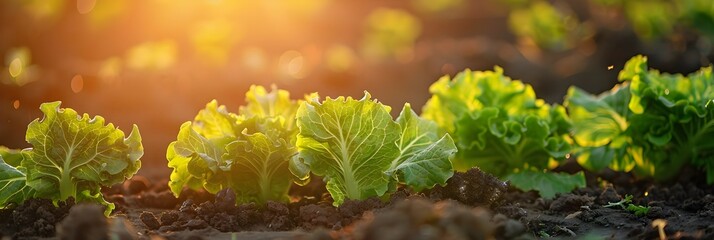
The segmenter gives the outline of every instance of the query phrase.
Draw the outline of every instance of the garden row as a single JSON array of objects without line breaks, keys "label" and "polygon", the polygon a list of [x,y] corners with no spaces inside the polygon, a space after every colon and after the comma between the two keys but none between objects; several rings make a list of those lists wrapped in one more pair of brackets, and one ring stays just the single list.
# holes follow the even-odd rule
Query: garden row
[{"label": "garden row", "polygon": [[[317,94],[311,94],[300,100],[291,99],[287,91],[253,86],[246,95],[246,104],[233,114],[213,100],[193,120],[182,125],[176,140],[167,149],[168,166],[173,169],[168,186],[177,198],[185,188],[200,189],[213,193],[229,188],[235,192],[235,203],[287,202],[290,186],[308,184],[311,175],[321,177],[336,206],[348,200],[361,200],[373,197],[386,199],[401,185],[418,192],[447,182],[454,172],[477,167],[504,180],[524,191],[535,190],[545,199],[586,185],[583,172],[572,174],[551,171],[573,156],[584,169],[595,171],[607,168],[617,171],[633,172],[638,176],[664,181],[676,176],[683,167],[690,166],[705,172],[708,185],[714,183],[714,108],[714,80],[709,66],[687,76],[665,74],[648,69],[646,57],[638,56],[628,61],[619,76],[621,84],[597,97],[575,87],[570,89],[563,105],[551,105],[537,98],[531,86],[504,76],[501,67],[492,71],[464,71],[451,79],[445,76],[430,87],[431,96],[420,117],[406,103],[395,120],[390,113],[391,108],[375,100],[366,92],[363,98],[340,97],[321,100]],[[140,168],[143,149],[138,128],[134,127],[128,136],[99,116],[91,118],[54,102],[39,107],[46,116],[29,123],[26,139],[33,147],[23,150],[0,149],[0,208],[9,208],[32,198],[48,199],[57,203],[72,198],[79,202],[95,202],[106,206],[105,215],[110,214],[115,205],[104,200],[100,190],[129,178]]]}]

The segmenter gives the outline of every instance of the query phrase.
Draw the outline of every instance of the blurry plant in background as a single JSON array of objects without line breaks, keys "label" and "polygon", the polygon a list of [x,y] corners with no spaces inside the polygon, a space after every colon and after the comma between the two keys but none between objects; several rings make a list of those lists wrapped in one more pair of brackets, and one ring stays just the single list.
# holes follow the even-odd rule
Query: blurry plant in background
[{"label": "blurry plant in background", "polygon": [[218,20],[212,20],[198,23],[193,31],[191,38],[195,51],[199,58],[207,62],[220,66],[225,64],[228,59],[231,48],[234,44],[238,37],[231,22],[223,19]]},{"label": "blurry plant in background", "polygon": [[668,35],[678,31],[681,32],[690,29],[698,31],[710,36],[714,33],[714,2],[707,0],[687,0],[675,1],[659,0],[637,1],[615,0],[594,0],[594,2],[603,6],[615,9],[624,13],[632,26],[634,31],[641,37],[645,39],[651,39]]},{"label": "blurry plant in background", "polygon": [[127,65],[130,68],[137,70],[161,70],[169,68],[176,62],[177,48],[176,44],[173,40],[167,39],[168,40],[157,41],[153,41],[142,43],[131,48],[128,52],[126,57]]},{"label": "blurry plant in background", "polygon": [[463,0],[412,0],[412,5],[413,3],[414,8],[423,12],[439,12],[448,10],[456,8],[463,6],[464,2]]},{"label": "blurry plant in background", "polygon": [[366,58],[377,59],[381,59],[393,57],[401,61],[407,61],[411,59],[413,55],[413,49],[415,42],[421,31],[421,25],[418,19],[406,11],[397,9],[380,8],[372,11],[366,20],[366,28],[363,43],[363,51]]},{"label": "blurry plant in background", "polygon": [[544,1],[534,1],[524,5],[520,4],[509,14],[509,25],[514,34],[523,39],[533,42],[539,46],[553,50],[563,50],[568,49],[575,45],[585,36],[591,35],[589,26],[580,23],[574,14],[558,8]]}]

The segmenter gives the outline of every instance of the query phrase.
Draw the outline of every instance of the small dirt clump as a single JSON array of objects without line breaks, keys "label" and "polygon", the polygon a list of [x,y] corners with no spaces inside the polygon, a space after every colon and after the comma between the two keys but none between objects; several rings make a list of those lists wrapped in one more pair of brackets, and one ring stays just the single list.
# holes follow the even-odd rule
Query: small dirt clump
[{"label": "small dirt clump", "polygon": [[14,208],[0,209],[0,237],[22,238],[29,237],[51,237],[55,235],[55,226],[68,215],[70,209],[74,204],[74,200],[70,198],[65,202],[59,202],[59,206],[55,207],[51,200],[43,199],[29,199],[22,204]]},{"label": "small dirt clump", "polygon": [[144,211],[146,212],[142,212],[140,216],[141,221],[146,225],[148,229],[154,230],[159,228],[161,225],[153,213]]},{"label": "small dirt clump", "polygon": [[508,185],[497,178],[475,167],[465,172],[456,172],[447,182],[446,186],[435,186],[429,193],[430,198],[435,200],[446,199],[452,199],[471,206],[483,206],[487,207],[499,202],[498,201],[507,190]]}]

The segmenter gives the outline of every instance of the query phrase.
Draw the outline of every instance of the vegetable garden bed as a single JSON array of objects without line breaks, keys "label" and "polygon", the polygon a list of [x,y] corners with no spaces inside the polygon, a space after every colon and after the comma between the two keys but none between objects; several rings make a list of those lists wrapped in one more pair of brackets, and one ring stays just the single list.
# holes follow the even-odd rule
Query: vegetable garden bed
[{"label": "vegetable garden bed", "polygon": [[2,149],[0,172],[0,231],[3,237],[57,237],[65,239],[133,238],[214,239],[296,238],[301,239],[517,239],[547,237],[637,239],[668,238],[714,239],[714,158],[712,149],[714,81],[709,66],[687,76],[664,74],[647,68],[647,58],[638,55],[629,61],[620,75],[621,85],[597,97],[572,87],[563,106],[538,100],[531,86],[504,76],[501,68],[490,71],[465,71],[451,79],[445,76],[429,88],[433,96],[419,116],[407,102],[394,119],[390,107],[372,98],[367,91],[362,99],[343,97],[321,99],[314,93],[294,101],[286,91],[253,86],[246,96],[246,104],[235,114],[213,101],[179,129],[176,141],[169,145],[166,154],[172,173],[162,180],[132,176],[140,167],[143,148],[137,126],[127,135],[100,117],[91,118],[54,102],[40,106],[45,116],[29,124],[26,139],[34,147],[23,150]]},{"label": "vegetable garden bed", "polygon": [[[670,184],[662,185],[636,181],[628,174],[609,173],[587,176],[592,185],[549,200],[541,199],[535,194],[506,188],[495,179],[485,176],[474,170],[463,174],[459,173],[449,181],[450,187],[439,188],[420,194],[402,190],[385,203],[375,199],[349,202],[338,208],[331,205],[329,196],[317,183],[294,190],[290,195],[301,200],[288,204],[272,204],[263,211],[250,204],[234,206],[231,199],[196,191],[181,199],[174,198],[163,181],[149,182],[141,177],[129,180],[122,186],[116,186],[103,192],[119,206],[110,219],[111,224],[94,221],[89,225],[69,226],[72,234],[94,234],[86,231],[86,227],[106,226],[98,228],[125,239],[159,236],[169,239],[329,239],[333,238],[390,239],[411,239],[421,236],[443,238],[447,236],[473,238],[490,235],[499,239],[525,239],[539,237],[642,239],[657,239],[659,232],[651,223],[657,219],[664,219],[667,223],[663,229],[668,237],[710,239],[714,233],[714,192],[711,187],[692,183],[702,179],[683,178]],[[55,235],[54,224],[59,223],[71,211],[69,206],[55,208],[50,201],[30,201],[15,209],[0,210],[2,236],[31,237],[50,237]],[[642,217],[620,208],[605,208],[608,202],[620,201],[625,194],[639,196],[632,202],[651,206],[649,212]],[[92,214],[79,217],[105,221],[100,211],[96,211]],[[594,182],[599,177],[613,184],[603,187]],[[458,191],[462,185],[465,189],[463,195]]]}]

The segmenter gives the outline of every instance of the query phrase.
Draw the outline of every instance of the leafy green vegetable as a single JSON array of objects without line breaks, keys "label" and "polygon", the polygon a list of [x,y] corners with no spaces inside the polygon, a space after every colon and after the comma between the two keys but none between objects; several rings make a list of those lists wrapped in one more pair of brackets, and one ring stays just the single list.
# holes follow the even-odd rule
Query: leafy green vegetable
[{"label": "leafy green vegetable", "polygon": [[421,118],[412,110],[410,105],[407,102],[396,121],[399,125],[401,134],[398,143],[399,153],[398,157],[394,158],[387,173],[391,175],[397,174],[400,175],[397,179],[403,179],[403,183],[411,187],[417,191],[432,187],[436,184],[445,184],[448,179],[453,175],[453,168],[450,159],[457,151],[457,149],[452,138],[446,134],[439,138],[438,131],[438,127],[434,122]]},{"label": "leafy green vegetable", "polygon": [[4,146],[0,146],[0,157],[2,157],[6,163],[10,165],[11,166],[19,166],[22,159],[22,157],[21,150],[11,149],[8,148]]},{"label": "leafy green vegetable", "polygon": [[5,162],[0,154],[0,208],[3,208],[9,204],[14,203],[18,204],[31,197],[32,195],[32,189],[26,185],[26,177],[25,173],[14,166]]},{"label": "leafy green vegetable", "polygon": [[619,171],[630,171],[634,168],[637,161],[642,158],[641,149],[633,145],[633,141],[628,130],[631,123],[627,120],[633,117],[628,107],[630,96],[629,84],[617,86],[610,91],[596,97],[591,95],[576,87],[570,87],[565,103],[573,123],[574,140],[581,147],[576,150],[578,163],[589,170],[598,171],[606,167]]},{"label": "leafy green vegetable", "polygon": [[711,67],[704,68],[687,76],[680,75],[660,74],[657,70],[647,70],[647,59],[642,56],[636,56],[626,63],[625,68],[620,72],[619,79],[624,82],[622,86],[596,98],[578,89],[572,88],[569,92],[566,102],[571,116],[576,126],[574,130],[575,140],[580,147],[579,162],[588,168],[597,170],[606,166],[619,171],[633,171],[642,176],[650,176],[657,180],[666,180],[675,176],[684,165],[692,165],[706,171],[708,184],[714,183],[714,143],[710,140],[714,133],[714,106],[711,102],[714,98],[714,81]]},{"label": "leafy green vegetable", "polygon": [[453,175],[450,157],[457,151],[449,135],[438,138],[435,124],[419,118],[407,103],[395,122],[390,115],[390,107],[371,99],[369,93],[365,92],[364,98],[358,100],[348,97],[328,98],[321,102],[317,96],[301,104],[297,113],[297,122],[299,129],[297,144],[302,159],[314,174],[325,177],[327,188],[334,200],[334,205],[339,205],[346,199],[365,199],[369,197],[385,195],[393,184],[400,181],[417,190],[432,187],[436,184],[443,184]]},{"label": "leafy green vegetable", "polygon": [[[571,128],[571,123],[563,107],[557,105],[551,106],[536,98],[531,86],[504,76],[501,68],[496,67],[494,71],[474,72],[467,70],[459,74],[452,80],[446,75],[430,87],[430,91],[433,95],[424,108],[423,117],[434,121],[446,132],[454,134],[460,151],[454,161],[455,168],[462,171],[477,166],[483,170],[504,179],[511,179],[513,185],[523,190],[537,190],[545,197],[551,197],[556,193],[568,192],[575,188],[585,186],[585,181],[582,175],[565,176],[543,171],[552,168],[567,157],[571,150],[571,140],[568,134]],[[539,181],[526,181],[531,177],[536,177]]]},{"label": "leafy green vegetable", "polygon": [[139,159],[144,154],[138,129],[135,124],[131,132],[126,139],[124,133],[111,124],[105,125],[105,120],[100,116],[91,118],[86,114],[80,116],[71,108],[62,109],[59,102],[43,103],[40,108],[45,115],[43,119],[37,119],[29,124],[26,139],[34,148],[22,150],[20,165],[15,159],[11,162],[0,161],[0,196],[0,207],[10,203],[20,203],[29,198],[44,198],[56,201],[64,201],[71,197],[78,202],[87,201],[99,203],[105,206],[107,216],[115,206],[103,199],[100,191],[102,186],[109,186],[122,182],[133,175],[141,166]]},{"label": "leafy green vegetable", "polygon": [[219,106],[215,100],[208,103],[205,108],[199,112],[193,122],[187,122],[182,125],[176,141],[170,144],[167,153],[168,164],[173,170],[169,184],[173,193],[178,196],[184,187],[195,189],[205,188],[208,192],[215,193],[226,188],[231,188],[237,194],[236,203],[255,202],[262,204],[269,200],[278,201],[288,201],[287,192],[292,182],[303,184],[309,180],[309,170],[297,160],[295,114],[298,102],[290,99],[288,92],[274,88],[270,93],[260,86],[252,86],[246,96],[247,105],[240,107],[239,115],[228,112],[225,106]]},{"label": "leafy green vegetable", "polygon": [[585,187],[585,175],[581,172],[572,175],[565,173],[554,173],[530,171],[523,171],[525,172],[520,172],[509,175],[507,178],[513,185],[518,187],[523,190],[537,190],[542,197],[547,198],[553,198],[557,193],[570,192],[572,189]]}]

